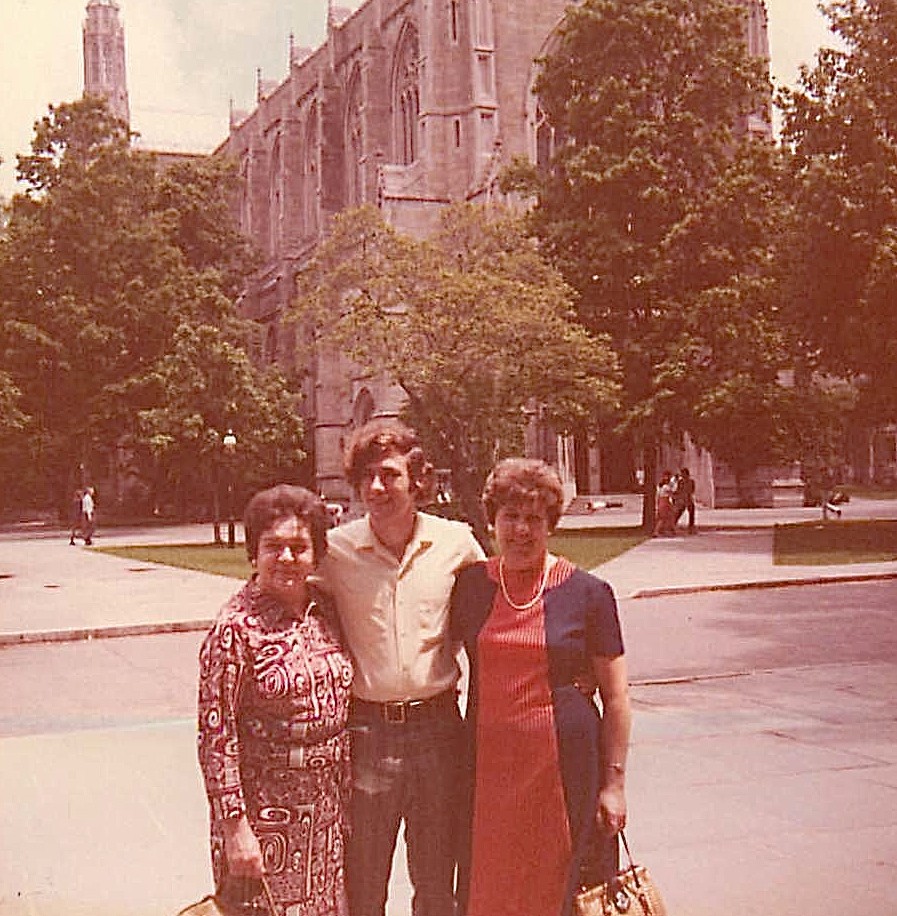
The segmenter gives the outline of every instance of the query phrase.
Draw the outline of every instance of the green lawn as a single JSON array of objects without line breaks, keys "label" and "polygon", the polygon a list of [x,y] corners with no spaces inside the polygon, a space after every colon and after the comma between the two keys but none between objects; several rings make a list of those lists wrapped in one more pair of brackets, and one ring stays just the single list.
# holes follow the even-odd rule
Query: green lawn
[{"label": "green lawn", "polygon": [[852,496],[874,499],[897,499],[897,488],[893,487],[888,487],[857,484],[851,484],[841,487],[845,492]]},{"label": "green lawn", "polygon": [[832,565],[897,560],[897,520],[831,520],[823,522],[777,525],[774,532],[774,562],[778,565]]},{"label": "green lawn", "polygon": [[566,557],[579,566],[587,570],[592,569],[618,556],[639,544],[646,539],[640,528],[593,528],[578,530],[565,530],[557,532],[551,537],[549,545],[552,552]]},{"label": "green lawn", "polygon": [[[212,544],[173,544],[112,547],[97,547],[98,551],[141,562],[152,562],[242,579],[248,577],[250,570],[243,545],[230,549]],[[644,540],[644,535],[636,528],[568,530],[555,534],[550,541],[550,549],[586,569],[591,569],[619,555]]]},{"label": "green lawn", "polygon": [[93,549],[109,554],[141,562],[151,562],[171,566],[196,570],[243,580],[249,576],[251,568],[246,556],[245,548],[241,543],[232,549],[210,543],[208,544],[185,544],[100,547]]}]

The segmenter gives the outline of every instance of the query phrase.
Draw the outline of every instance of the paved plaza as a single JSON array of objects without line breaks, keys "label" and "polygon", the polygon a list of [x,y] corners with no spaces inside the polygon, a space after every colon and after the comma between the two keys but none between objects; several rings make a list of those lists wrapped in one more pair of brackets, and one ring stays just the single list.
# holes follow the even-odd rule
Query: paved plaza
[{"label": "paved plaza", "polygon": [[[786,517],[770,509],[745,526],[705,511],[698,536],[651,540],[599,569],[620,595],[635,714],[629,785],[632,845],[655,873],[675,916],[767,916],[849,916],[897,912],[897,720],[892,697],[897,684],[897,563],[803,569],[772,566],[770,524]],[[0,780],[0,916],[146,916],[170,913],[209,890],[205,801],[195,757],[195,659],[202,628],[236,586],[234,580],[129,561],[74,547],[52,532],[19,530],[0,535]],[[208,528],[100,531],[96,543],[209,540]],[[388,916],[410,913],[407,875],[398,857]],[[855,505],[854,514],[892,516],[897,506]]]}]

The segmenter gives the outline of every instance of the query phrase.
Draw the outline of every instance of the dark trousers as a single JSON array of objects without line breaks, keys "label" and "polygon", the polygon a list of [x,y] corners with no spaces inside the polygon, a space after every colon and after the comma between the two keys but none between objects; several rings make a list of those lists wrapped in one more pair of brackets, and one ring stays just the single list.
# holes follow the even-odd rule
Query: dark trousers
[{"label": "dark trousers", "polygon": [[409,874],[414,892],[413,916],[454,916],[455,845],[458,813],[459,775],[462,741],[461,722],[457,707],[448,706],[400,724],[387,723],[375,716],[354,710],[350,722],[352,741],[353,790],[350,808],[350,834],[346,851],[346,876],[351,916],[384,916],[392,861],[400,822],[404,819]]},{"label": "dark trousers", "polygon": [[683,504],[676,504],[676,520],[677,524],[683,514],[687,513],[687,523],[689,531],[694,531],[695,527],[695,503],[693,499],[688,502]]}]

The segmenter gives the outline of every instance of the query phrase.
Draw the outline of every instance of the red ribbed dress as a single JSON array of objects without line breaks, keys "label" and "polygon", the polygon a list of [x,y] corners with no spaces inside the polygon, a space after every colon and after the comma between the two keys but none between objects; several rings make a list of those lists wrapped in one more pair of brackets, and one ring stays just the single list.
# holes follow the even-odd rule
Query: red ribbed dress
[{"label": "red ribbed dress", "polygon": [[[549,673],[543,600],[524,610],[514,609],[497,590],[489,617],[478,637],[479,671],[489,671],[489,678],[480,677],[476,746],[476,787],[474,800],[471,884],[467,916],[546,916],[561,913],[571,856],[571,839],[558,763],[559,758]],[[547,588],[554,587],[573,570],[563,559],[550,570]],[[497,561],[493,559],[486,565],[489,578],[497,577]]]}]

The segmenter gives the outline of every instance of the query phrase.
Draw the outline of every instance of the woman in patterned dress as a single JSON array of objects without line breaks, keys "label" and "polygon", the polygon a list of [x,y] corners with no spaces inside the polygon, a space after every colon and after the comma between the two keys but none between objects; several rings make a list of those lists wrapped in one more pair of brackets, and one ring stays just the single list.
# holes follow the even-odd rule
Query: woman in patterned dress
[{"label": "woman in patterned dress", "polygon": [[[630,722],[626,668],[615,599],[609,585],[548,552],[548,539],[562,513],[563,493],[557,474],[542,461],[509,458],[493,468],[482,497],[495,538],[499,554],[460,572],[452,599],[452,625],[470,661],[470,683],[466,721],[470,742],[469,822],[462,834],[459,874],[459,901],[466,916],[569,916],[583,867],[595,878],[607,878],[616,869],[616,836],[626,819],[624,781]],[[596,684],[601,698],[601,712],[592,699]]]},{"label": "woman in patterned dress", "polygon": [[303,488],[281,485],[254,495],[245,512],[246,548],[255,573],[222,609],[200,652],[198,751],[210,807],[212,863],[217,894],[232,901],[242,896],[263,905],[259,879],[264,872],[283,916],[346,916],[343,861],[346,801],[349,788],[349,744],[346,726],[352,666],[343,646],[333,606],[307,580],[326,551],[327,514],[321,499]]}]

